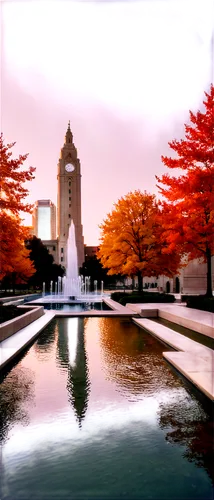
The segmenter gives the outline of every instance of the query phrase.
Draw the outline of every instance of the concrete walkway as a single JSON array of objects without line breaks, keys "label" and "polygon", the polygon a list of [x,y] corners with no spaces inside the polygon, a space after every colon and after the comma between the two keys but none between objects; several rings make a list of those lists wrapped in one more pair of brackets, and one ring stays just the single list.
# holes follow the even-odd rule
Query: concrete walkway
[{"label": "concrete walkway", "polygon": [[0,370],[9,362],[30,343],[43,329],[52,320],[56,313],[51,311],[46,311],[45,314],[16,333],[0,343]]},{"label": "concrete walkway", "polygon": [[209,398],[214,401],[214,352],[213,350],[198,343],[166,327],[148,319],[141,319],[133,318],[134,323],[146,330],[161,341],[175,349],[183,352],[163,352],[164,358],[168,361],[189,380]]},{"label": "concrete walkway", "polygon": [[[180,305],[161,303],[147,304],[143,303],[139,304],[134,304],[128,303],[127,307],[140,315],[144,316],[143,311],[149,310],[147,311],[157,310],[157,316],[177,324],[180,325],[207,336],[214,338],[214,313],[207,312],[189,308],[180,304]],[[149,318],[149,312],[148,315]]]}]

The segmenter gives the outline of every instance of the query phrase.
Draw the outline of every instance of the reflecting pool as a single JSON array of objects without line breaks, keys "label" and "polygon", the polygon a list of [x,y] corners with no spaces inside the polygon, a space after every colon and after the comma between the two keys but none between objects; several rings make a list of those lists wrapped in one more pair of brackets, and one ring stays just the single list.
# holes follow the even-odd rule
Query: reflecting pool
[{"label": "reflecting pool", "polygon": [[102,301],[98,302],[93,302],[89,301],[91,302],[84,302],[76,303],[78,302],[72,303],[44,303],[44,309],[58,310],[76,312],[87,311],[96,310],[100,311],[105,310],[112,310],[106,303]]},{"label": "reflecting pool", "polygon": [[161,352],[171,350],[126,318],[76,317],[56,319],[46,327],[32,346],[8,369],[2,373],[0,389],[0,437],[2,449],[1,467],[0,498],[6,500],[85,499],[196,499],[205,500],[213,498],[212,480],[213,466],[213,427],[212,408],[207,400],[197,394],[163,359]]}]

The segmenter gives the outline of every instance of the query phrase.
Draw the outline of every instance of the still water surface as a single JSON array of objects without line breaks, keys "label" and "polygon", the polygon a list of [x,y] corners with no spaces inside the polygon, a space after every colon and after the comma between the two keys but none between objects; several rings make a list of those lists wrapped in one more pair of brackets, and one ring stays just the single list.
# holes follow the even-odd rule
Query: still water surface
[{"label": "still water surface", "polygon": [[0,389],[0,437],[2,446],[0,496],[1,500],[90,499],[202,499],[213,499],[212,479],[213,465],[213,441],[212,412],[205,400],[199,400],[189,387],[170,367],[162,358],[162,352],[170,349],[126,319],[116,318],[65,318],[55,319],[40,335],[36,341],[11,369],[3,374]]},{"label": "still water surface", "polygon": [[113,310],[103,301],[99,302],[92,302],[70,303],[69,304],[63,303],[44,303],[44,309],[58,310],[76,312],[95,310],[103,311],[101,310]]}]

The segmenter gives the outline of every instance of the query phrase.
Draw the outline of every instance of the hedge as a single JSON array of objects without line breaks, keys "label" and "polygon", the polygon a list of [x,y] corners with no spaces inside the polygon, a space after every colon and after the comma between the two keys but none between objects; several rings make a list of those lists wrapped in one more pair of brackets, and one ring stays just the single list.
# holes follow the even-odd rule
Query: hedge
[{"label": "hedge", "polygon": [[181,295],[181,300],[182,302],[186,302],[188,300],[186,299],[190,299],[194,298],[192,299],[199,297],[199,295],[195,294],[194,295],[188,294],[186,295]]},{"label": "hedge", "polygon": [[190,296],[186,298],[187,307],[196,309],[210,312],[214,313],[214,297],[210,298],[207,297],[203,295],[199,295],[201,296]]},{"label": "hedge", "polygon": [[111,294],[111,299],[112,299],[116,301],[123,305],[126,305],[126,303],[159,303],[164,302],[171,303],[175,301],[175,299],[174,295],[167,294],[161,293],[156,293],[144,292],[140,294],[138,293],[140,292],[124,293],[120,292],[116,292]]},{"label": "hedge", "polygon": [[149,293],[149,297],[148,295],[142,295],[128,296],[122,297],[119,301],[120,304],[125,305],[128,303],[171,303],[175,301],[175,297],[173,295],[165,294],[157,294]]}]

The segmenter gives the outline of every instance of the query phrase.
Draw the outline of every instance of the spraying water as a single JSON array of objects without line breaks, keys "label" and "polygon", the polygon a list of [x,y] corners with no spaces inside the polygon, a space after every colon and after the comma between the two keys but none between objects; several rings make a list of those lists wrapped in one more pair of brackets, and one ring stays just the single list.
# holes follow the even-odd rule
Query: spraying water
[{"label": "spraying water", "polygon": [[78,268],[77,251],[75,233],[75,227],[72,219],[69,229],[67,244],[67,261],[66,276],[64,279],[64,296],[68,297],[73,296],[75,297],[81,294],[80,285],[80,280],[78,274]]},{"label": "spraying water", "polygon": [[[90,277],[85,276],[84,278],[78,275],[78,262],[76,241],[75,234],[75,227],[72,219],[69,229],[67,244],[67,259],[66,274],[63,278],[59,277],[57,282],[50,281],[50,296],[45,299],[48,302],[53,301],[53,302],[66,300],[66,302],[69,300],[85,300],[92,301],[92,299],[101,300],[103,293],[103,280],[101,283],[101,292],[98,296],[98,286],[97,280],[94,280],[94,292],[90,294]],[[45,296],[45,283],[43,283],[43,299]]]}]

